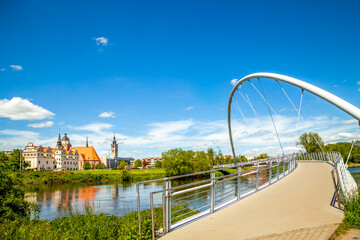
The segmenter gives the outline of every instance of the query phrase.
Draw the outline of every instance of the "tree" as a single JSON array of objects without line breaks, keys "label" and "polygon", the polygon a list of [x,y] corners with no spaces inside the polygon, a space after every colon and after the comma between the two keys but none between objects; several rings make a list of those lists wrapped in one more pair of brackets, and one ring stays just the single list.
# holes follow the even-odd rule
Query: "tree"
[{"label": "tree", "polygon": [[199,151],[195,152],[190,150],[186,151],[181,149],[172,149],[162,153],[162,166],[165,170],[166,176],[170,176],[179,175],[202,171],[209,170],[211,165],[211,160],[204,151]]},{"label": "tree", "polygon": [[187,151],[183,150],[180,148],[175,148],[177,149],[172,149],[162,153],[162,160],[163,168],[165,168],[165,170],[166,176],[170,176],[186,174],[191,173],[193,169],[192,168],[190,162],[193,156],[194,156],[194,152],[192,151]]},{"label": "tree", "polygon": [[[22,175],[19,173],[14,173],[12,169],[13,165],[8,166],[4,161],[0,161],[0,223],[6,220],[13,220],[23,218],[29,219],[32,210],[35,211],[35,217],[37,217],[37,213],[39,213],[39,209],[36,204],[27,202],[24,196],[24,186],[22,182]],[[4,160],[4,156],[0,154],[1,160]]]},{"label": "tree", "polygon": [[249,161],[245,156],[241,155],[239,155],[237,159],[238,163],[243,162],[248,162]]},{"label": "tree", "polygon": [[105,169],[106,167],[104,163],[99,163],[101,164],[98,164],[94,167],[97,169]]},{"label": "tree", "polygon": [[296,144],[303,146],[308,153],[315,152],[319,152],[324,146],[324,144],[320,136],[316,133],[308,132],[310,133],[306,133],[302,134],[299,138],[299,142]]},{"label": "tree", "polygon": [[14,171],[19,171],[20,169],[20,157],[21,159],[21,169],[25,169],[26,167],[30,166],[29,163],[25,162],[23,156],[22,158],[20,150],[16,149],[8,156],[2,152],[0,154],[0,161],[7,165],[6,166],[7,170]]},{"label": "tree", "polygon": [[214,164],[216,165],[223,164],[224,162],[224,157],[220,149],[218,149],[218,152],[215,157]]},{"label": "tree", "polygon": [[212,164],[213,166],[214,164],[214,160],[215,152],[213,148],[208,148],[207,151],[207,155],[210,160]]},{"label": "tree", "polygon": [[159,159],[155,164],[156,169],[157,168],[161,168],[162,167],[162,163]]},{"label": "tree", "polygon": [[134,163],[134,168],[138,168],[138,167],[142,166],[142,161],[139,159],[137,159]]},{"label": "tree", "polygon": [[257,159],[255,160],[262,159],[270,158],[270,157],[267,153],[263,153],[258,156],[254,158]]},{"label": "tree", "polygon": [[191,166],[193,172],[197,172],[209,170],[211,165],[211,161],[207,156],[207,154],[203,151],[197,151],[193,157],[190,162]]},{"label": "tree", "polygon": [[90,163],[86,161],[85,160],[83,167],[84,170],[92,169],[94,167],[90,164],[92,163]]},{"label": "tree", "polygon": [[120,161],[118,168],[119,169],[121,170],[125,168],[125,166],[128,166],[128,162],[127,164],[123,159],[122,161]]}]

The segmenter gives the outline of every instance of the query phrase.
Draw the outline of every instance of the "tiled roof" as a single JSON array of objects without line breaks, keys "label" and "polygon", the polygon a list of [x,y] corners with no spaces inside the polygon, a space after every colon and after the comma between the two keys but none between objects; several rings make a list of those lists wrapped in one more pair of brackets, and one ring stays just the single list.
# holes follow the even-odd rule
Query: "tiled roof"
[{"label": "tiled roof", "polygon": [[74,149],[78,151],[79,155],[81,155],[84,161],[85,160],[91,160],[100,161],[100,159],[97,153],[94,148],[95,147],[90,146],[86,147],[85,146],[83,147],[71,147],[70,150]]}]

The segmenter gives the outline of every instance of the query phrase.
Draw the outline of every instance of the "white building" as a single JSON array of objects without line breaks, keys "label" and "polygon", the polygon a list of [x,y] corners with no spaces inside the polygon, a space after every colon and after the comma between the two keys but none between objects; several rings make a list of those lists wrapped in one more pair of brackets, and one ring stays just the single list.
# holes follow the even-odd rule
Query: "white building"
[{"label": "white building", "polygon": [[[30,141],[22,153],[25,161],[30,164],[29,169],[40,170],[52,170],[56,169],[69,170],[79,170],[79,156],[78,151],[74,149],[66,150],[64,148],[59,134],[57,145],[55,149],[50,147],[45,148],[41,146],[36,146]],[[67,146],[69,145],[71,146],[65,134],[64,139]]]}]

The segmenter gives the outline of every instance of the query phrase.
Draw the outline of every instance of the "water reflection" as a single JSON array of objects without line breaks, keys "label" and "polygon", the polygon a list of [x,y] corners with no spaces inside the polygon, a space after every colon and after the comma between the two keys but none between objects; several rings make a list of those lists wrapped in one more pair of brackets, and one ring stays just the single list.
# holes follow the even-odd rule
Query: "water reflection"
[{"label": "water reflection", "polygon": [[[51,220],[57,217],[63,216],[68,214],[68,208],[71,207],[82,212],[86,203],[105,213],[112,214],[120,216],[137,209],[136,183],[111,182],[100,184],[61,184],[49,185],[45,184],[37,185],[26,185],[26,192],[27,200],[31,202],[38,203],[40,207],[40,218]],[[172,198],[172,206],[180,205],[186,203],[195,210],[202,207],[201,211],[209,209],[210,198],[209,196],[210,188],[206,187],[186,194],[180,194]],[[225,183],[216,185],[216,205],[235,197],[236,180],[232,180]],[[164,188],[163,183],[149,183],[144,185],[140,185],[141,197],[141,210],[150,209],[150,202],[149,200],[150,192],[161,190]],[[241,195],[256,188],[256,174],[252,174],[241,178]],[[269,171],[264,171],[259,173],[259,185],[266,183],[269,177]],[[202,179],[188,179],[179,181],[172,181],[172,187],[192,182],[204,180]],[[360,168],[349,169],[360,187]],[[156,194],[154,197],[154,204],[158,205],[162,204],[162,194]],[[273,168],[272,178],[276,177],[277,168]]]}]

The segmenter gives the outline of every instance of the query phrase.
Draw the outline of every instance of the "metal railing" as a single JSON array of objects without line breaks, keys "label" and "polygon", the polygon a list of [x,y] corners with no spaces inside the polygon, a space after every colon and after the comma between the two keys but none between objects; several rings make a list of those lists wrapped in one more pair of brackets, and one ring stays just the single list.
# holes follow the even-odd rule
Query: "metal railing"
[{"label": "metal railing", "polygon": [[[250,195],[274,183],[283,178],[294,170],[297,166],[296,162],[297,156],[293,154],[280,157],[238,164],[230,167],[219,168],[212,170],[190,174],[141,182],[137,183],[138,206],[139,234],[141,236],[140,192],[139,189],[140,185],[156,182],[164,182],[166,188],[158,191],[150,192],[150,202],[152,226],[152,237],[154,240],[156,235],[160,236],[182,225],[199,218],[205,215],[210,214],[224,207]],[[162,208],[163,218],[162,229],[155,229],[154,216],[154,196],[158,194],[162,194],[162,202],[159,207]],[[185,179],[191,177],[197,177],[196,181],[172,187],[170,182],[176,179]],[[231,169],[229,175],[216,176],[214,172]]]}]

